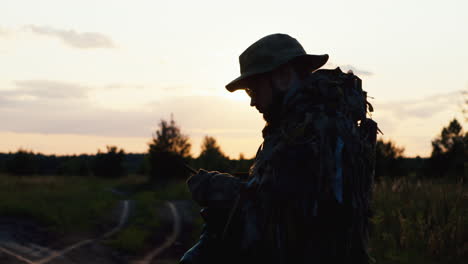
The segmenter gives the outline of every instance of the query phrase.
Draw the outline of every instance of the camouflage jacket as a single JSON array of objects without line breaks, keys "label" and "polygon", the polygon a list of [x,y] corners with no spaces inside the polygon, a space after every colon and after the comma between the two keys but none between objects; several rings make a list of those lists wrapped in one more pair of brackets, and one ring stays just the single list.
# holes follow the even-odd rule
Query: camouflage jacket
[{"label": "camouflage jacket", "polygon": [[338,69],[334,71],[316,72],[287,92],[283,105],[281,122],[264,128],[263,133],[264,141],[257,154],[250,172],[250,178],[247,184],[248,193],[252,193],[241,208],[244,221],[244,230],[242,244],[244,250],[252,252],[251,256],[262,256],[258,261],[273,263],[336,263],[347,260],[353,263],[367,263],[367,236],[369,209],[373,171],[373,142],[376,130],[366,128],[367,124],[373,122],[367,119],[361,117],[357,126],[356,114],[352,104],[362,105],[366,108],[365,102],[355,102],[363,97],[353,99],[346,89],[344,83],[355,75],[343,73]]}]

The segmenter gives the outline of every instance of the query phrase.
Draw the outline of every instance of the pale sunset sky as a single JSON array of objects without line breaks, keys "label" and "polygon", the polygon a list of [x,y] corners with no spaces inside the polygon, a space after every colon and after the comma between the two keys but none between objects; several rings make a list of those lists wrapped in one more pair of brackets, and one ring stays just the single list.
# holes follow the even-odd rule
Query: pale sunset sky
[{"label": "pale sunset sky", "polygon": [[468,0],[322,1],[237,1],[82,0],[43,0],[39,1],[3,0],[0,10],[0,152],[15,151],[22,148],[47,154],[69,154],[94,153],[108,145],[115,145],[129,152],[146,152],[148,144],[161,119],[170,119],[171,113],[184,134],[190,136],[193,156],[197,156],[204,135],[214,136],[224,152],[232,158],[238,158],[240,152],[251,158],[262,141],[261,132],[264,122],[260,114],[249,106],[249,100],[243,91],[228,93],[223,86],[239,75],[238,56],[251,44],[265,35],[276,33],[286,33],[298,39],[309,54],[329,54],[330,59],[325,68],[351,69],[363,79],[363,88],[370,94],[375,110],[373,116],[384,133],[383,139],[391,139],[406,149],[406,156],[429,156],[431,149],[431,140],[455,117],[461,121],[461,91],[468,90]]}]

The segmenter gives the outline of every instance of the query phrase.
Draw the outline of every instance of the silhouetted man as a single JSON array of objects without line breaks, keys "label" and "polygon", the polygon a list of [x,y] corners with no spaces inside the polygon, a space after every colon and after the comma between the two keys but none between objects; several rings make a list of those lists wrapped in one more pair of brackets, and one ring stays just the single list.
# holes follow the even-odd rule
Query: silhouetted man
[{"label": "silhouetted man", "polygon": [[361,90],[360,79],[351,73],[345,74],[338,68],[334,70],[316,70],[327,62],[329,55],[308,55],[297,40],[285,34],[273,34],[260,39],[245,50],[239,57],[241,76],[226,85],[228,91],[245,90],[251,98],[250,104],[263,114],[266,124],[262,132],[264,140],[257,153],[247,181],[243,182],[231,175],[201,170],[187,181],[194,198],[203,208],[202,215],[207,223],[198,244],[186,253],[182,259],[182,263],[338,263],[368,263],[367,238],[370,194],[373,172],[373,157],[376,129],[376,123],[366,117],[367,108],[366,93]]}]

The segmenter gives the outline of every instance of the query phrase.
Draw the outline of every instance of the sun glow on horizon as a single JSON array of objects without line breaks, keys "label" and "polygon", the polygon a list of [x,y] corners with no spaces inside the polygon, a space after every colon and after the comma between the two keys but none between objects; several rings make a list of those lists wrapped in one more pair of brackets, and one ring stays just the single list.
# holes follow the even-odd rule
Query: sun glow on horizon
[{"label": "sun glow on horizon", "polygon": [[[285,33],[295,37],[309,54],[330,54],[329,67],[342,66],[342,70],[351,69],[363,80],[363,87],[374,99],[375,117],[388,139],[405,148],[407,156],[430,155],[430,142],[453,117],[458,116],[459,91],[467,88],[468,48],[468,1],[453,0],[441,1],[430,0],[422,1],[395,0],[390,4],[374,0],[313,2],[300,0],[281,5],[267,0],[226,2],[203,0],[183,3],[183,9],[179,2],[142,0],[137,2],[114,0],[68,2],[56,0],[29,1],[5,1],[0,13],[0,50],[2,75],[0,79],[0,137],[0,152],[15,151],[20,147],[47,153],[93,153],[109,144],[119,146],[129,152],[144,152],[158,121],[174,115],[174,119],[193,141],[192,151],[196,156],[204,134],[215,137],[224,151],[235,159],[241,151],[247,156],[253,155],[261,142],[262,116],[249,103],[250,99],[244,91],[228,92],[224,86],[239,75],[238,56],[255,41],[268,34]],[[322,10],[312,16],[310,10]]]}]

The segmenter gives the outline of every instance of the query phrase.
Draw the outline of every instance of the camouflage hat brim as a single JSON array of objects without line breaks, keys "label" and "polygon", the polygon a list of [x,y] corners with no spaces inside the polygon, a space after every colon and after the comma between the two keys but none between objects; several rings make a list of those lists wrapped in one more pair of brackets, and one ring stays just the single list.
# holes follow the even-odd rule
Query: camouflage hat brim
[{"label": "camouflage hat brim", "polygon": [[311,55],[307,54],[291,58],[285,62],[281,64],[275,65],[271,65],[252,71],[245,72],[225,86],[228,91],[233,92],[237,90],[246,88],[246,80],[250,77],[254,76],[258,74],[266,73],[272,71],[278,67],[290,61],[294,61],[302,65],[308,70],[312,72],[318,69],[323,66],[327,62],[329,57],[328,54],[320,55]]}]

